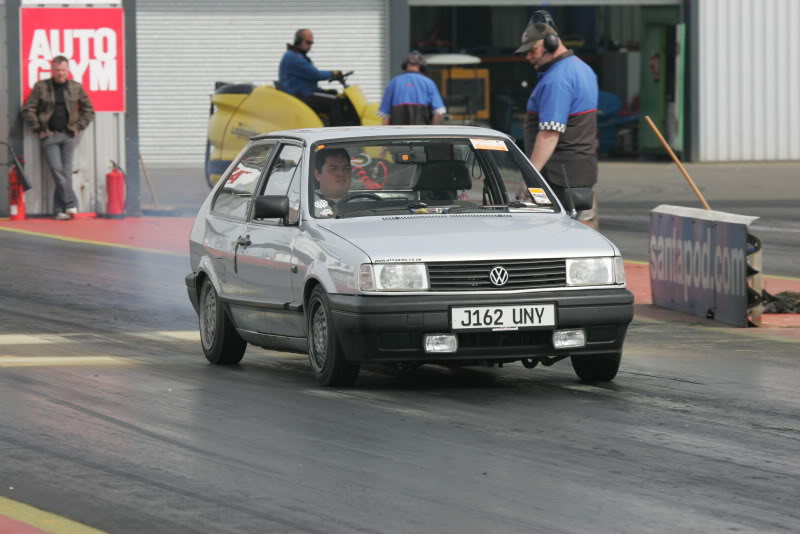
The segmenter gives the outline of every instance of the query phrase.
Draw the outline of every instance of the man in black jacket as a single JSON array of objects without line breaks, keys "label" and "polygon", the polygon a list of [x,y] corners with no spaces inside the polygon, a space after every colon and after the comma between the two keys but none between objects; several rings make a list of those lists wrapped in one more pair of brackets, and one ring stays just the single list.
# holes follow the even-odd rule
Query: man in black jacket
[{"label": "man in black jacket", "polygon": [[73,218],[77,213],[77,199],[72,188],[72,162],[77,137],[81,131],[85,130],[94,118],[94,110],[90,100],[80,83],[69,79],[69,60],[63,56],[56,56],[51,62],[51,79],[38,81],[34,86],[22,110],[23,119],[41,139],[41,146],[52,172],[56,185],[54,200],[56,219],[63,220]]}]

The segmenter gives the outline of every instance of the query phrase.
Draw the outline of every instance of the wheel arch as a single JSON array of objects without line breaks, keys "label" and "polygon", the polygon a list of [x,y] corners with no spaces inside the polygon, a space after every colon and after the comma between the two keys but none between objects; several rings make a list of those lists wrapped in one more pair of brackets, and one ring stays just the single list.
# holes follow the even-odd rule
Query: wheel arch
[{"label": "wheel arch", "polygon": [[308,303],[310,296],[312,292],[317,286],[321,286],[325,289],[321,281],[315,277],[311,277],[306,280],[303,292],[303,310],[304,314],[308,307]]}]

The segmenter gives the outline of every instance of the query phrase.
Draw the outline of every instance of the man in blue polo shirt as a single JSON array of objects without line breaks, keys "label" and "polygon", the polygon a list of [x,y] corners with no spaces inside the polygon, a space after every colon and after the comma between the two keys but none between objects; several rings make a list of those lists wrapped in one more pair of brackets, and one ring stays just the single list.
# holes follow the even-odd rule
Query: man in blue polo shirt
[{"label": "man in blue polo shirt", "polygon": [[[597,78],[593,70],[563,45],[554,28],[547,24],[537,22],[529,25],[522,37],[522,44],[515,53],[526,53],[526,60],[539,72],[539,79],[528,101],[524,135],[526,152],[534,165],[548,182],[564,205],[569,206],[565,199],[566,187],[592,187],[596,184],[598,175],[596,150],[598,90]],[[579,213],[579,220],[597,229],[597,211],[596,203],[593,209]]]},{"label": "man in blue polo shirt", "polygon": [[295,32],[293,45],[287,44],[287,49],[279,65],[279,81],[280,89],[300,99],[310,106],[316,113],[327,113],[331,125],[340,125],[342,121],[341,105],[335,91],[320,90],[317,85],[320,80],[342,80],[342,73],[338,70],[320,70],[316,68],[311,60],[307,55],[314,43],[314,39],[312,31],[308,29],[300,29]]},{"label": "man in blue polo shirt", "polygon": [[432,80],[421,73],[425,60],[419,52],[412,51],[403,62],[402,67],[406,72],[395,77],[391,80],[385,91],[379,110],[384,125],[393,125],[440,124],[446,109],[438,89]]}]

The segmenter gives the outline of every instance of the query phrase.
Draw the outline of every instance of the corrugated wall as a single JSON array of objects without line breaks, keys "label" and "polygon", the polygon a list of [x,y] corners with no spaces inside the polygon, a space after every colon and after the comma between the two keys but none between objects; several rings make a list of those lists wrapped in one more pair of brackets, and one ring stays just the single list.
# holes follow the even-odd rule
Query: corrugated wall
[{"label": "corrugated wall", "polygon": [[800,160],[800,56],[800,0],[700,0],[698,7],[698,99],[699,157],[700,161]]},{"label": "corrugated wall", "polygon": [[305,0],[226,0],[140,0],[137,4],[137,26],[140,150],[147,165],[157,167],[190,165],[202,167],[206,143],[209,100],[215,81],[270,83],[277,78],[278,65],[296,29],[306,27],[314,30],[315,44],[309,55],[320,69],[355,70],[348,82],[360,85],[369,100],[374,101],[381,97],[388,73],[386,49],[389,37],[387,20],[388,0]]}]

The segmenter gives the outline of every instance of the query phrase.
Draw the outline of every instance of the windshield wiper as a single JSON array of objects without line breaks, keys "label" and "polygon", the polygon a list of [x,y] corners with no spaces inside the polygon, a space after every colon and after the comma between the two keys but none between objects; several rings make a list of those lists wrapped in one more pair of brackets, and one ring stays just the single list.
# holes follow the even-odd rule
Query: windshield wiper
[{"label": "windshield wiper", "polygon": [[471,210],[495,210],[518,209],[525,209],[538,210],[543,209],[550,210],[554,210],[554,206],[541,206],[536,204],[523,202],[523,201],[514,200],[506,204],[490,205],[457,206],[450,208],[449,212],[459,212]]},{"label": "windshield wiper", "polygon": [[408,213],[409,210],[427,209],[427,204],[423,202],[411,202],[405,205],[396,205],[376,206],[376,207],[340,213],[336,215],[336,219],[345,218],[353,215],[370,214],[386,211],[397,211],[403,213]]}]

